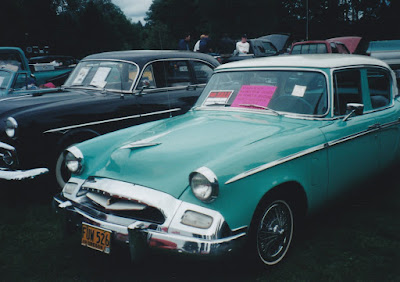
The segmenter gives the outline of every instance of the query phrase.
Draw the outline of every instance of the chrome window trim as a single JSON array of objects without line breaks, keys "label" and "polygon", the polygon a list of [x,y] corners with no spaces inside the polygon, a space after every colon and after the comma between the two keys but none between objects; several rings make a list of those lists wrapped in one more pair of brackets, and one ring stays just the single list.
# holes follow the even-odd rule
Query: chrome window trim
[{"label": "chrome window trim", "polygon": [[51,133],[55,132],[68,130],[78,128],[95,125],[107,123],[112,122],[120,121],[124,120],[137,118],[154,115],[173,112],[181,110],[181,108],[174,108],[174,109],[159,111],[148,113],[140,114],[129,116],[122,117],[99,121],[90,122],[81,124],[68,126],[52,129],[47,130],[43,132],[43,134],[47,133]]},{"label": "chrome window trim", "polygon": [[[173,61],[196,61],[205,63],[212,67],[215,70],[216,67],[214,66],[210,63],[204,60],[196,58],[168,58],[166,59],[157,59],[150,61],[145,64],[140,72],[138,77],[140,77],[141,78],[147,66],[151,64],[156,62]],[[173,87],[164,87],[162,88],[156,88],[153,90],[157,90],[159,91],[164,89],[168,89],[175,90],[170,88],[175,88]],[[190,84],[187,86],[182,86],[184,87],[179,86],[179,89],[188,87],[189,85],[191,86],[195,85],[190,81]],[[140,79],[137,79],[134,86],[136,86],[132,89],[136,89],[138,82],[139,84]],[[146,90],[142,91],[145,92]]]},{"label": "chrome window trim", "polygon": [[279,165],[298,158],[327,148],[346,142],[365,135],[378,131],[382,128],[387,128],[396,125],[400,124],[400,118],[398,121],[386,123],[378,127],[371,127],[363,131],[356,133],[334,140],[318,145],[312,147],[293,154],[265,164],[259,166],[239,174],[231,178],[225,182],[225,185],[235,182],[239,180],[268,169]]},{"label": "chrome window trim", "polygon": [[[132,85],[129,90],[107,89],[105,90],[108,91],[120,93],[132,93],[137,81],[138,75],[140,72],[141,71],[139,65],[136,63],[132,61],[123,60],[117,59],[86,59],[79,62],[103,61],[116,62],[121,62],[131,64],[136,66],[138,70],[135,79],[132,84]],[[92,88],[87,87],[75,87],[81,89],[90,90],[97,90]],[[63,85],[63,87],[70,87],[72,86],[67,86]],[[76,88],[74,87],[72,87],[72,88]]]},{"label": "chrome window trim", "polygon": [[[331,81],[330,81],[328,73],[321,69],[311,68],[301,68],[279,67],[247,67],[243,68],[227,69],[219,70],[215,70],[213,74],[220,73],[229,72],[252,71],[298,71],[317,72],[323,74],[325,78],[328,102],[327,106],[327,110],[324,114],[320,115],[309,115],[278,111],[278,113],[284,116],[297,119],[305,119],[320,120],[325,118],[329,115],[331,106],[331,90],[329,86]],[[199,110],[204,110],[208,106],[199,106],[194,109]],[[224,109],[227,110],[234,109],[230,107],[228,108],[223,107],[219,108],[214,106],[213,109],[218,108],[218,110]],[[258,111],[255,109],[251,109],[250,112]],[[244,108],[237,108],[239,109],[243,109],[249,112],[249,111]],[[272,114],[276,116],[277,115],[270,112],[268,114]],[[264,109],[260,111],[265,111]]]},{"label": "chrome window trim", "polygon": [[[345,71],[351,69],[357,69],[360,71],[363,69],[367,70],[369,68],[377,68],[383,70],[388,73],[389,76],[391,81],[391,104],[387,105],[387,106],[363,112],[363,116],[365,114],[373,113],[379,111],[388,109],[392,107],[394,107],[395,104],[394,99],[395,99],[393,75],[391,71],[387,68],[381,66],[375,65],[358,65],[354,66],[348,66],[344,67],[332,68],[330,74],[332,78],[332,105],[331,112],[333,117],[338,118],[342,118],[346,116],[347,115],[334,116],[334,85],[333,76],[335,71]],[[362,98],[364,98],[364,94],[365,93],[361,92]]]}]

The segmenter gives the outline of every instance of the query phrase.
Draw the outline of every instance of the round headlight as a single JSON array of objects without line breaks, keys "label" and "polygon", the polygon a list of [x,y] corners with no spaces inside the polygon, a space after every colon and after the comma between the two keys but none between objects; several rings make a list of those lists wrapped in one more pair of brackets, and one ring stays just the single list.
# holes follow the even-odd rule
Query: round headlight
[{"label": "round headlight", "polygon": [[218,180],[214,173],[209,169],[205,167],[202,167],[191,173],[189,177],[190,185],[195,197],[204,202],[210,202],[217,198],[219,190]]},{"label": "round headlight", "polygon": [[16,136],[16,131],[18,127],[18,123],[17,122],[13,117],[9,117],[6,121],[6,124],[5,131],[8,137],[12,138]]},{"label": "round headlight", "polygon": [[65,160],[65,164],[69,171],[74,174],[78,174],[82,172],[83,164],[83,155],[80,150],[77,147],[73,146],[75,147],[71,147],[66,150]]}]

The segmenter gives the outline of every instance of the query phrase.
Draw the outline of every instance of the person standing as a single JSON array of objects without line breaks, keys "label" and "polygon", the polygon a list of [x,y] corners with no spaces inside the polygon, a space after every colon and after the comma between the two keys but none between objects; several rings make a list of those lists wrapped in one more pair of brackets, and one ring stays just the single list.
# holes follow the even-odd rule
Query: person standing
[{"label": "person standing", "polygon": [[201,41],[205,36],[203,33],[200,37],[200,38],[196,43],[193,50],[195,52],[200,52],[200,43]]},{"label": "person standing", "polygon": [[184,38],[179,40],[178,46],[178,50],[190,50],[189,44],[191,37],[192,36],[188,33],[186,33]]},{"label": "person standing", "polygon": [[236,45],[236,50],[238,51],[239,55],[242,54],[247,54],[249,53],[250,45],[247,41],[247,36],[245,33],[242,37],[241,41],[237,42]]},{"label": "person standing", "polygon": [[211,47],[211,40],[208,35],[209,34],[205,34],[203,38],[200,41],[200,49],[199,51],[203,53],[212,53],[213,51],[213,49]]}]

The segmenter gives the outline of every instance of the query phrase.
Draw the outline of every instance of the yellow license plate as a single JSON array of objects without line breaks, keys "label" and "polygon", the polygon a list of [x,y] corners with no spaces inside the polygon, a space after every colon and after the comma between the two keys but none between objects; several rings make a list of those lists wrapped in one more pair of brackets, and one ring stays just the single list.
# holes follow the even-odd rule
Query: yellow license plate
[{"label": "yellow license plate", "polygon": [[89,225],[85,223],[82,223],[82,235],[81,244],[90,248],[109,254],[111,250],[111,232],[100,228]]}]

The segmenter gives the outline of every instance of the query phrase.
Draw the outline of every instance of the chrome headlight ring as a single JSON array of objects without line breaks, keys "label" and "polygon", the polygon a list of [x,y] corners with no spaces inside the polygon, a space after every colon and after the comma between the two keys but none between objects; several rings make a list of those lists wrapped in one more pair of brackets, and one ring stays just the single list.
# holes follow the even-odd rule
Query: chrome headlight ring
[{"label": "chrome headlight ring", "polygon": [[189,181],[192,191],[196,198],[204,202],[208,203],[214,201],[218,197],[219,191],[219,185],[218,180],[216,176],[213,171],[206,167],[202,167],[192,172],[189,176]]},{"label": "chrome headlight ring", "polygon": [[83,155],[81,151],[75,146],[74,146],[67,148],[64,154],[65,154],[65,164],[69,171],[74,174],[80,174],[83,170]]},{"label": "chrome headlight ring", "polygon": [[9,138],[14,138],[16,137],[17,127],[18,129],[18,124],[16,120],[12,117],[8,117],[6,121],[5,132]]}]

